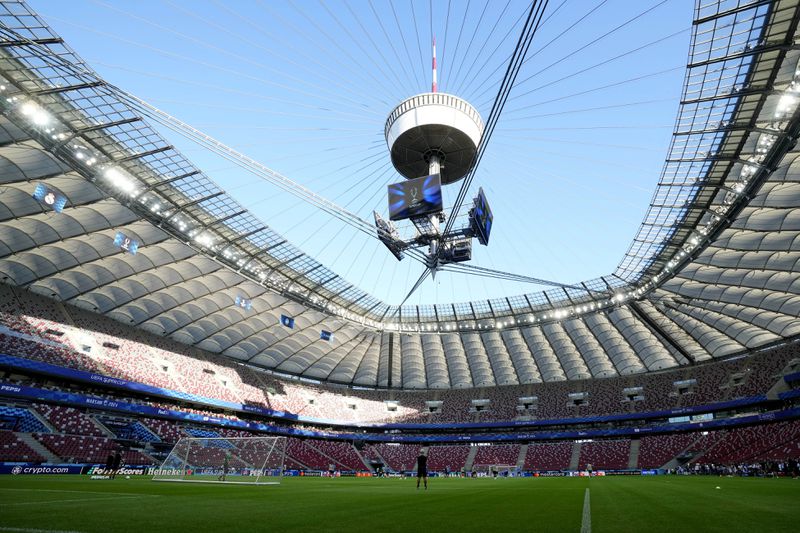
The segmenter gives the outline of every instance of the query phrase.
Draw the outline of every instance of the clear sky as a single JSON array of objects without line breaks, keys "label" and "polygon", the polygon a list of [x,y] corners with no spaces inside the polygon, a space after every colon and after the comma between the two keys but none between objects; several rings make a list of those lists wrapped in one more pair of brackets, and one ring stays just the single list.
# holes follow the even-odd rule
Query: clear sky
[{"label": "clear sky", "polygon": [[[102,77],[370,221],[374,209],[387,218],[386,185],[402,179],[392,167],[383,134],[386,116],[402,99],[430,90],[430,42],[436,35],[440,90],[468,99],[486,119],[530,5],[517,0],[225,1],[30,0],[31,5]],[[494,228],[488,248],[474,242],[472,264],[571,284],[612,273],[635,235],[647,209],[667,153],[682,87],[693,12],[691,0],[552,0],[471,187],[470,200],[482,185],[494,213]],[[211,178],[277,232],[351,282],[391,304],[399,303],[422,271],[422,265],[409,259],[399,263],[379,242],[167,130],[163,135]],[[540,286],[440,272],[407,302],[413,304],[446,303],[540,291]],[[451,206],[461,183],[445,188],[445,207]]]}]

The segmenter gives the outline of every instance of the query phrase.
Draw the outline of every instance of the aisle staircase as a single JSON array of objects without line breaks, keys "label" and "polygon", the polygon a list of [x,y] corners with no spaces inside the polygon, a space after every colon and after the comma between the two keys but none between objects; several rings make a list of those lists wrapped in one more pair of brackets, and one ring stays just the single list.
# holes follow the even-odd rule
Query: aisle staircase
[{"label": "aisle staircase", "polygon": [[65,461],[56,455],[34,438],[32,434],[28,433],[13,433],[17,438],[22,441],[37,453],[46,459],[46,462],[52,464],[59,464]]},{"label": "aisle staircase", "polygon": [[27,409],[29,413],[52,433],[59,433],[59,430],[41,413],[33,406]]},{"label": "aisle staircase", "polygon": [[520,451],[517,460],[516,465],[520,470],[524,469],[525,461],[527,454],[528,448],[528,444],[524,444],[520,446]]},{"label": "aisle staircase", "polygon": [[464,466],[466,472],[471,471],[473,466],[476,455],[478,451],[478,446],[471,446]]},{"label": "aisle staircase", "polygon": [[370,463],[357,447],[353,444],[351,442],[351,445],[357,456],[358,456],[362,463],[368,471],[373,472],[373,471],[372,467]]},{"label": "aisle staircase", "polygon": [[581,443],[575,442],[573,445],[571,457],[569,465],[569,470],[577,471],[580,463],[580,459]]},{"label": "aisle staircase", "polygon": [[629,458],[627,468],[630,469],[636,469],[638,465],[638,461],[641,441],[638,439],[631,439]]},{"label": "aisle staircase", "polygon": [[339,466],[337,467],[344,470],[351,470],[348,466],[332,457],[316,446],[315,446],[310,442],[306,440],[305,445],[313,449],[317,453],[325,457],[332,463]]}]

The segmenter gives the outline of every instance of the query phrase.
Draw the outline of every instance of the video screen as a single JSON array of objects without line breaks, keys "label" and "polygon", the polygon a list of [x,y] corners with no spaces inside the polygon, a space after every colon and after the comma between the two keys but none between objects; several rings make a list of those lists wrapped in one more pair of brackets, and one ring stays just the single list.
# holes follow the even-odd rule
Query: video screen
[{"label": "video screen", "polygon": [[251,299],[243,297],[244,296],[238,295],[235,298],[235,305],[242,308],[246,310],[252,310],[252,303]]},{"label": "video screen", "polygon": [[443,208],[440,176],[436,174],[392,184],[388,188],[390,220],[395,221],[440,212]]},{"label": "video screen", "polygon": [[282,325],[293,330],[295,322],[294,317],[287,316],[282,314],[280,318],[280,321]]},{"label": "video screen", "polygon": [[131,254],[136,255],[139,245],[138,241],[129,237],[121,232],[117,232],[115,236],[114,242],[115,246],[119,247],[123,251]]},{"label": "video screen", "polygon": [[473,231],[480,244],[487,245],[488,243],[493,221],[493,215],[487,201],[483,189],[479,188],[478,196],[475,198],[475,202],[473,210],[471,214],[471,223]]},{"label": "video screen", "polygon": [[62,212],[66,204],[67,199],[63,194],[40,183],[36,187],[32,196],[43,205],[58,213]]}]

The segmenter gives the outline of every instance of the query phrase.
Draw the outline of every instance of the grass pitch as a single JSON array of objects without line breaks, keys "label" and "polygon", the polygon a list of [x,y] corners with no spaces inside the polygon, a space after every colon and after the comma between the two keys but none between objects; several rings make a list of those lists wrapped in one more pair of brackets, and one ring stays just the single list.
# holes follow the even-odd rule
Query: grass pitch
[{"label": "grass pitch", "polygon": [[797,513],[800,503],[800,480],[699,477],[520,478],[516,479],[431,479],[429,491],[415,490],[415,480],[358,478],[285,478],[280,486],[233,486],[152,482],[149,478],[91,480],[77,476],[8,476],[0,476],[0,532],[181,532],[224,531],[383,532],[446,531],[450,532],[537,531],[581,531],[586,490],[589,489],[591,530],[597,532],[722,531],[726,532],[797,531]]}]

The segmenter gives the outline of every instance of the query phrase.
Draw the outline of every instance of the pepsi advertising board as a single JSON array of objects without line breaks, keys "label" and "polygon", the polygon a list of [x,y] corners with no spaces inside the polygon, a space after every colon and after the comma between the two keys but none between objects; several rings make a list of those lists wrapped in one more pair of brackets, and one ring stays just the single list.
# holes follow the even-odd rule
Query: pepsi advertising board
[{"label": "pepsi advertising board", "polygon": [[437,213],[443,210],[440,175],[436,174],[392,184],[388,186],[389,208],[389,216],[392,221],[401,220],[433,213]]}]

